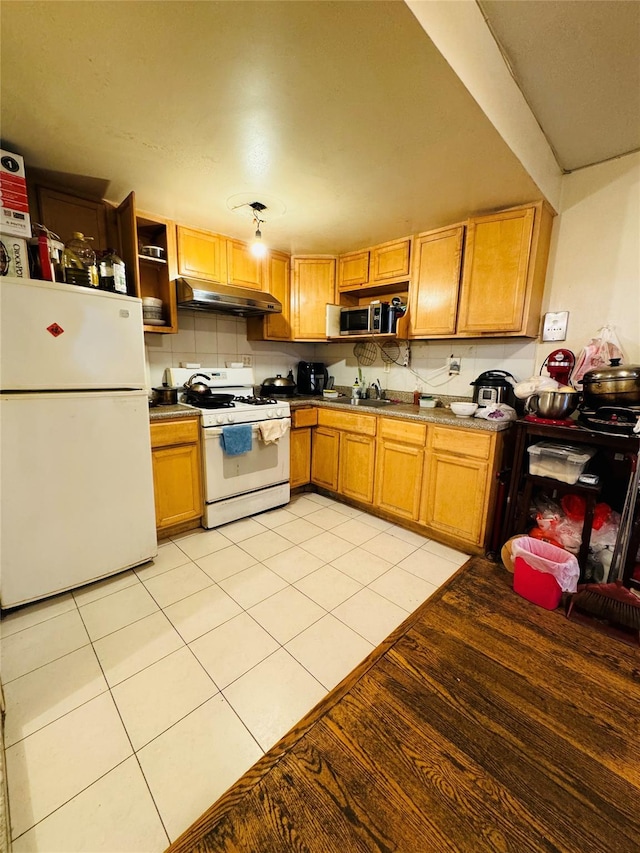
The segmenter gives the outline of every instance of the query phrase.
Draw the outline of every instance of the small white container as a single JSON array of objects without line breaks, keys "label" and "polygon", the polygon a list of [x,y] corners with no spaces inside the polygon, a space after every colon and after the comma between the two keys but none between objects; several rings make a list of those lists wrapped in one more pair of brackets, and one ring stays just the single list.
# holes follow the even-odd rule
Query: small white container
[{"label": "small white container", "polygon": [[323,392],[323,397],[331,399],[332,398],[336,398],[339,396],[339,392],[336,390],[330,390],[324,389]]},{"label": "small white container", "polygon": [[419,406],[422,408],[435,408],[437,404],[436,398],[429,396],[423,396],[425,397],[420,397],[419,402]]}]

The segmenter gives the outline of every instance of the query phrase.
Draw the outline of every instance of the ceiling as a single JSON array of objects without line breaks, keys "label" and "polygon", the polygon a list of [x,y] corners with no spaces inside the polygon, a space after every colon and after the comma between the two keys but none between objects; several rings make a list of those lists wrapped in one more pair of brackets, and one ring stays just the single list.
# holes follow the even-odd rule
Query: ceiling
[{"label": "ceiling", "polygon": [[477,0],[520,88],[546,136],[563,171],[571,171],[640,149],[640,3],[634,0]]},{"label": "ceiling", "polygon": [[[269,245],[297,253],[337,253],[448,224],[473,214],[541,198],[539,188],[401,0],[207,2],[175,1],[84,2],[2,2],[2,145],[24,156],[27,170],[48,169],[72,187],[93,187],[115,204],[134,189],[139,207],[190,225],[249,239],[252,221],[248,206],[230,209],[243,200],[265,202],[263,237]],[[638,148],[640,85],[630,55],[639,2],[482,0],[481,7],[564,170]]]}]

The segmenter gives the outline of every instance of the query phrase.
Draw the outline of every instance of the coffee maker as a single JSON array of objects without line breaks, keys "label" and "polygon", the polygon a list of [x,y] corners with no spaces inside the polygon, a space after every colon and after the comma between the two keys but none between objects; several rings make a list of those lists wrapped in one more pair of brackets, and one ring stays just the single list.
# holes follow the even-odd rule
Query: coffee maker
[{"label": "coffee maker", "polygon": [[321,395],[326,386],[328,378],[328,372],[324,363],[320,363],[300,361],[297,368],[297,393],[301,395]]}]

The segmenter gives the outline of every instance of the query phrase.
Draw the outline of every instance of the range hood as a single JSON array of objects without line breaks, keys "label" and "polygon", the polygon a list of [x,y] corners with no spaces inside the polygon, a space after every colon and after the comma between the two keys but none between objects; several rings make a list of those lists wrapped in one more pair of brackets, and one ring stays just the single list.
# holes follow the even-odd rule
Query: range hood
[{"label": "range hood", "polygon": [[282,312],[282,305],[277,299],[267,292],[257,290],[198,279],[181,277],[176,279],[178,307],[217,313],[233,314],[237,316],[253,316]]}]

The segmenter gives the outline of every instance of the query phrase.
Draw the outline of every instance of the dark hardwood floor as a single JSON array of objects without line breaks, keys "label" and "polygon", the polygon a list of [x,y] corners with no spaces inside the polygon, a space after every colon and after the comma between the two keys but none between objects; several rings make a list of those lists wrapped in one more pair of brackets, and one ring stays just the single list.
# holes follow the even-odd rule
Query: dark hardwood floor
[{"label": "dark hardwood floor", "polygon": [[188,851],[245,851],[255,853],[394,851],[405,853],[572,851],[579,853],[638,853],[640,849],[640,650],[564,617],[562,610],[549,612],[521,599],[511,589],[511,577],[502,566],[475,557],[413,615],[168,849],[173,853]]}]

